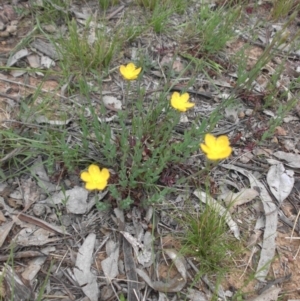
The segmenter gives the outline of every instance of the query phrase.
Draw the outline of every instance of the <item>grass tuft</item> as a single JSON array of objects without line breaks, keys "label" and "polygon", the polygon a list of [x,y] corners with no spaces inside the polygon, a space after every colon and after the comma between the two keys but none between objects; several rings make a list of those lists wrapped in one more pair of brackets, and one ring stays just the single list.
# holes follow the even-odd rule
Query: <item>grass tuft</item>
[{"label": "grass tuft", "polygon": [[201,206],[201,210],[195,214],[183,214],[183,219],[180,221],[186,230],[182,239],[182,243],[183,247],[182,252],[186,255],[192,257],[195,261],[201,263],[199,268],[201,275],[206,274],[213,274],[215,273],[224,275],[233,265],[233,255],[236,255],[241,248],[239,243],[229,231],[225,218],[221,216],[217,209],[212,206],[206,204]]}]

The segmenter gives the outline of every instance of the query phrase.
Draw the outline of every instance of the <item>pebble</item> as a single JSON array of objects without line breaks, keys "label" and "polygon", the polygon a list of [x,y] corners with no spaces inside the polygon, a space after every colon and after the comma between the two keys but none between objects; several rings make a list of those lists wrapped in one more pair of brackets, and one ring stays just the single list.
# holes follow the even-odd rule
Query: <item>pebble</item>
[{"label": "pebble", "polygon": [[16,32],[17,30],[17,26],[15,25],[9,25],[8,27],[7,25],[6,31],[7,33],[11,33],[12,34]]},{"label": "pebble", "polygon": [[241,110],[238,114],[238,117],[241,119],[245,117],[245,113],[242,111]]},{"label": "pebble", "polygon": [[57,30],[55,26],[51,24],[47,24],[43,26],[43,29],[49,33],[55,33]]},{"label": "pebble", "polygon": [[33,211],[34,215],[39,217],[45,215],[46,211],[46,209],[45,205],[41,204],[35,204],[33,207]]},{"label": "pebble", "polygon": [[253,109],[246,109],[245,114],[247,116],[252,116],[253,112]]}]

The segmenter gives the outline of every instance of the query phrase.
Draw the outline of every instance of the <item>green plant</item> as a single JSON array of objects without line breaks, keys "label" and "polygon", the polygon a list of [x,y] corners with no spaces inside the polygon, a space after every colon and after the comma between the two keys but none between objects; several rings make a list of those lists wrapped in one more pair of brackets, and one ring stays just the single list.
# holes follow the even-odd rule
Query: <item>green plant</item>
[{"label": "green plant", "polygon": [[158,5],[155,5],[151,14],[151,16],[148,22],[153,28],[156,33],[160,33],[167,30],[167,21],[168,23],[170,17],[174,11],[174,8],[170,8],[165,5],[160,5],[162,4]]},{"label": "green plant", "polygon": [[119,2],[119,0],[98,0],[100,8],[104,10],[106,10],[111,6],[117,5]]},{"label": "green plant", "polygon": [[[300,47],[297,42],[300,36],[300,30],[297,31],[290,39],[288,44],[286,44],[287,40],[286,31],[287,28],[295,19],[297,12],[296,12],[291,15],[289,19],[284,25],[281,30],[276,33],[269,44],[258,58],[256,62],[253,67],[248,71],[246,67],[247,59],[246,49],[250,46],[246,44],[240,51],[239,50],[233,60],[236,64],[237,61],[237,80],[236,89],[245,89],[251,91],[253,86],[253,82],[255,81],[263,67],[267,65],[278,52],[279,49],[283,49],[289,44],[291,49],[294,47]],[[278,78],[281,73],[281,68],[279,66],[277,72],[272,76]]]},{"label": "green plant", "polygon": [[297,11],[299,8],[299,3],[296,2],[298,1],[292,0],[276,0],[272,2],[273,7],[271,11],[271,15],[274,20],[278,20],[279,18],[283,18],[293,11]]},{"label": "green plant", "polygon": [[[203,129],[199,130],[195,128],[189,133],[187,133],[180,139],[174,139],[172,138],[175,125],[179,123],[180,113],[171,108],[169,104],[166,100],[167,96],[166,93],[162,93],[158,103],[153,102],[149,110],[145,111],[142,105],[143,97],[137,101],[135,106],[136,112],[131,115],[132,124],[129,128],[125,123],[129,118],[129,112],[119,112],[119,122],[122,130],[119,134],[115,134],[115,146],[117,150],[115,160],[119,165],[113,164],[118,176],[118,183],[110,186],[109,189],[116,199],[122,200],[122,207],[128,207],[134,200],[137,191],[151,191],[160,179],[161,173],[171,165],[177,164],[186,160],[195,150],[199,149],[199,139],[203,134]],[[109,150],[106,155],[111,157]]]},{"label": "green plant", "polygon": [[[84,28],[79,28],[77,25],[75,20],[68,23],[69,36],[67,40],[62,36],[59,42],[60,46],[58,47],[62,57],[61,64],[62,69],[66,71],[66,73],[77,71],[84,75],[85,75],[89,72],[94,70],[98,72],[108,67],[112,59],[119,49],[120,43],[120,39],[116,34],[112,35],[105,32],[105,28],[101,29],[98,29],[95,24],[95,20],[88,22]],[[95,35],[91,35],[90,30],[94,30]],[[77,65],[73,63],[77,61]],[[91,29],[91,28],[96,26],[96,28]]]},{"label": "green plant", "polygon": [[[159,0],[135,0],[136,3],[141,6],[149,9],[152,10],[159,5],[161,1]],[[164,0],[163,2],[165,2]]]},{"label": "green plant", "polygon": [[198,47],[193,49],[193,53],[199,55],[204,55],[202,54],[211,55],[217,53],[224,48],[227,42],[237,35],[234,31],[234,26],[240,16],[241,7],[233,7],[228,11],[221,7],[213,11],[208,4],[202,4],[198,12],[193,16],[191,20],[184,25],[182,37],[183,42],[192,41],[197,42]]},{"label": "green plant", "polygon": [[185,227],[184,235],[181,239],[182,243],[182,250],[183,254],[190,256],[200,263],[200,271],[201,275],[208,273],[209,274],[217,273],[221,275],[228,271],[233,264],[232,257],[234,254],[236,255],[239,249],[239,244],[229,231],[224,215],[220,217],[220,212],[213,206],[207,205],[200,205],[200,211],[197,213],[184,213],[181,220],[179,222]]}]

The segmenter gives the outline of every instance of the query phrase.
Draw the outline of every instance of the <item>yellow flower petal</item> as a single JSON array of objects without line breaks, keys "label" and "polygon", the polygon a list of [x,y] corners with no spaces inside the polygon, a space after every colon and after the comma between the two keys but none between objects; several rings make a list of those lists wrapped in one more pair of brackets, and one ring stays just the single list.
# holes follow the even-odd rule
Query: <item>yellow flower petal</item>
[{"label": "yellow flower petal", "polygon": [[126,66],[122,65],[119,67],[119,70],[122,76],[123,75],[125,78],[126,70]]},{"label": "yellow flower petal", "polygon": [[221,136],[217,138],[210,134],[206,134],[205,137],[205,144],[200,144],[200,147],[202,150],[206,155],[209,160],[219,160],[224,159],[230,156],[232,152],[232,148],[230,147],[230,143],[228,137],[226,136]]},{"label": "yellow flower petal", "polygon": [[139,68],[138,68],[132,63],[130,63],[125,66],[126,65],[121,65],[119,69],[122,76],[127,80],[133,80],[137,78],[140,73],[142,69],[141,67]]},{"label": "yellow flower petal", "polygon": [[101,171],[101,176],[104,181],[107,181],[109,179],[110,175],[109,170],[105,168],[104,167]]},{"label": "yellow flower petal", "polygon": [[110,176],[109,171],[108,169],[104,168],[101,170],[97,165],[93,164],[88,167],[88,171],[85,171],[81,173],[81,178],[85,183],[86,181],[85,188],[88,190],[93,190],[95,189],[102,190],[107,186],[107,182]]},{"label": "yellow flower petal", "polygon": [[96,189],[101,190],[103,190],[107,185],[107,181],[100,181],[102,182],[98,182],[96,185]]},{"label": "yellow flower petal", "polygon": [[189,94],[187,93],[185,93],[181,95],[181,101],[185,103],[187,103],[189,99]]},{"label": "yellow flower petal", "polygon": [[212,135],[210,134],[206,134],[205,137],[205,144],[209,147],[215,147],[216,142],[216,138]]},{"label": "yellow flower petal", "polygon": [[223,135],[224,136],[219,136],[216,141],[217,141],[217,145],[220,147],[225,147],[229,146],[229,141],[228,137]]},{"label": "yellow flower petal", "polygon": [[100,168],[96,165],[93,164],[89,166],[88,171],[92,178],[96,177],[100,175]]},{"label": "yellow flower petal", "polygon": [[207,154],[208,153],[210,152],[210,148],[206,145],[204,144],[200,144],[200,146],[203,152]]},{"label": "yellow flower petal", "polygon": [[86,189],[89,190],[93,190],[97,189],[96,184],[93,182],[87,182],[85,186]]},{"label": "yellow flower petal", "polygon": [[88,182],[91,181],[91,177],[89,173],[85,171],[86,172],[82,172],[80,176],[80,177],[84,182]]},{"label": "yellow flower petal", "polygon": [[187,108],[195,107],[193,106],[196,104],[193,103],[188,102],[183,105]]},{"label": "yellow flower petal", "polygon": [[185,93],[181,95],[177,92],[174,92],[171,97],[171,101],[170,102],[172,107],[182,112],[188,111],[187,110],[187,109],[192,107],[196,104],[188,102],[189,98],[189,94],[187,93]]}]

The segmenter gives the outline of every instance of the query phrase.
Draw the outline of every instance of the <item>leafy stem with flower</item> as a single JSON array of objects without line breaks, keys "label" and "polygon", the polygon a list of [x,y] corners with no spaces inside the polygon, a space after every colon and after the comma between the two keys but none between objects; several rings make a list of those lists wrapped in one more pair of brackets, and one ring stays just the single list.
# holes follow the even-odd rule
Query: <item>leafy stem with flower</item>
[{"label": "leafy stem with flower", "polygon": [[[229,156],[231,152],[227,136],[217,138],[209,134],[205,137],[205,144],[198,145],[202,140],[208,124],[204,118],[199,125],[194,124],[181,135],[176,134],[175,127],[179,124],[181,115],[194,107],[195,103],[191,101],[189,93],[181,93],[175,92],[171,94],[167,91],[160,94],[159,99],[152,99],[146,110],[144,104],[145,94],[137,96],[136,102],[132,101],[132,112],[124,110],[118,112],[119,130],[114,129],[110,124],[105,123],[106,136],[109,132],[109,138],[100,140],[100,151],[102,146],[103,156],[108,158],[107,163],[112,161],[110,149],[114,148],[115,163],[111,166],[115,175],[111,178],[105,168],[101,169],[91,165],[87,172],[82,172],[81,179],[86,182],[86,188],[102,190],[107,184],[111,195],[121,208],[127,208],[135,201],[142,203],[149,201],[148,195],[155,195],[157,183],[166,187],[160,193],[166,192],[177,180],[177,165],[185,162],[192,155],[197,153],[200,146],[209,160],[216,160],[223,159]],[[130,82],[138,79],[141,69],[131,63],[120,67],[120,72],[125,81]],[[150,198],[150,202],[159,201],[160,197]],[[102,144],[110,142],[111,146]]]}]

